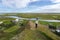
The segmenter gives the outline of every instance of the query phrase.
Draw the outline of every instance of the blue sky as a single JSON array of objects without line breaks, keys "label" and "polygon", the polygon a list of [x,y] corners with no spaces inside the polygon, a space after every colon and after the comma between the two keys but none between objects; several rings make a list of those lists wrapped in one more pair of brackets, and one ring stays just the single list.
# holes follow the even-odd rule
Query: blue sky
[{"label": "blue sky", "polygon": [[53,13],[51,12],[55,13],[53,12],[58,13],[56,12],[60,13],[60,0],[0,0],[0,13],[11,12],[24,12],[22,13],[28,12],[39,13],[43,13],[47,12],[48,13]]}]

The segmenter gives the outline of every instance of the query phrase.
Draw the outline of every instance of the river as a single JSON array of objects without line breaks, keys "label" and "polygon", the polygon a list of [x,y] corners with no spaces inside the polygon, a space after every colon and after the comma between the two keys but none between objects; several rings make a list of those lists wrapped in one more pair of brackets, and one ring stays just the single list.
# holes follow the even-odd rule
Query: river
[{"label": "river", "polygon": [[[16,16],[7,16],[7,17],[19,19],[31,20],[36,20],[36,18],[24,18]],[[49,20],[39,19],[39,21],[43,21],[50,22],[60,22],[60,20]]]}]

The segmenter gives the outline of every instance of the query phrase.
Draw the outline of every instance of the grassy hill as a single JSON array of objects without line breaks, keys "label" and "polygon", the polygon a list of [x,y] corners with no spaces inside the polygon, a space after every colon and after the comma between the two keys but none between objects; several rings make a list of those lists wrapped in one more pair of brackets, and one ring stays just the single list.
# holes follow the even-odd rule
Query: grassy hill
[{"label": "grassy hill", "polygon": [[[60,37],[51,32],[47,27],[47,26],[39,24],[38,28],[36,28],[38,29],[34,28],[36,30],[32,30],[33,28],[34,27],[34,23],[31,21],[24,21],[23,24],[25,25],[21,26],[23,25],[18,25],[18,24],[11,27],[3,31],[5,32],[3,36],[1,38],[0,36],[0,40],[60,40]],[[31,29],[31,28],[32,28],[32,29]]]}]

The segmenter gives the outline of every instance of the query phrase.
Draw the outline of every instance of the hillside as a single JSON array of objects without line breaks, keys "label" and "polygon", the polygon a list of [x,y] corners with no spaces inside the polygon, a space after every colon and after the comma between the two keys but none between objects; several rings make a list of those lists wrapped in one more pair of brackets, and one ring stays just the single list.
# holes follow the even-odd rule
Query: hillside
[{"label": "hillside", "polygon": [[29,21],[25,22],[27,23],[23,22],[26,23],[22,26],[20,26],[16,25],[9,28],[3,31],[6,32],[4,34],[6,35],[2,35],[4,36],[0,38],[0,40],[60,40],[60,37],[55,34],[49,30],[49,28],[47,26],[39,24],[37,29],[35,28],[34,23],[35,22]]},{"label": "hillside", "polygon": [[[14,40],[12,39],[16,40],[14,39],[19,40],[60,40],[60,37],[59,37],[50,31],[47,26],[39,24],[39,26],[36,30],[36,28],[34,28],[34,23],[30,21],[29,21],[26,26],[24,30],[22,32],[15,36],[10,40]],[[52,38],[51,36],[52,34]]]}]

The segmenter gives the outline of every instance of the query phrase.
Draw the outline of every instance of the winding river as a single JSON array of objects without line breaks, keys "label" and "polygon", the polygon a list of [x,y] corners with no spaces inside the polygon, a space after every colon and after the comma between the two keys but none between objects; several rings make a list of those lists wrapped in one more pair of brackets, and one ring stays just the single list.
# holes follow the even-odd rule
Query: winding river
[{"label": "winding river", "polygon": [[[24,18],[16,16],[7,16],[7,17],[19,19],[31,20],[36,20],[36,18]],[[60,20],[49,20],[39,19],[39,21],[43,21],[50,22],[60,22]]]}]

